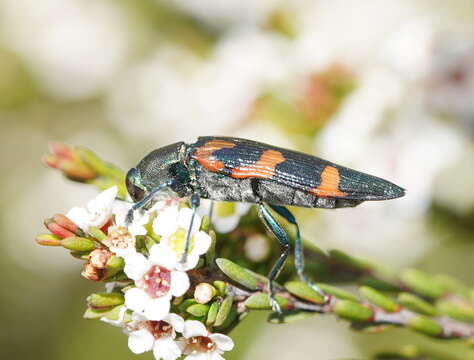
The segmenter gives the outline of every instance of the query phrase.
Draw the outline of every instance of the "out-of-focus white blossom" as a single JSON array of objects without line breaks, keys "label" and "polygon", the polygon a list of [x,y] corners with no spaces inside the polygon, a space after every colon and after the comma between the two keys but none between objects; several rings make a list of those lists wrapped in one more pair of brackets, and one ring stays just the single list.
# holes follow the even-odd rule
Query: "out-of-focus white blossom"
[{"label": "out-of-focus white blossom", "polygon": [[227,233],[235,229],[240,222],[240,218],[248,212],[252,205],[247,203],[229,202],[216,202],[212,205],[212,202],[204,200],[200,206],[199,211],[202,215],[209,215],[211,212],[211,206],[212,206],[212,214],[211,221],[216,231],[222,233]]},{"label": "out-of-focus white blossom", "polygon": [[150,58],[143,63],[133,68],[118,82],[109,99],[109,107],[112,119],[130,136],[152,137],[155,142],[159,139],[164,143],[181,140],[194,141],[197,134],[218,134],[228,132],[246,117],[255,100],[268,85],[284,77],[286,72],[284,65],[288,50],[288,42],[275,34],[258,31],[243,30],[226,34],[214,47],[210,56],[204,62],[188,51],[171,45],[161,48]]},{"label": "out-of-focus white blossom", "polygon": [[98,1],[76,0],[45,0],[39,1],[17,0],[6,0],[0,3],[0,29],[4,31],[6,43],[21,55],[39,80],[38,84],[48,93],[59,99],[81,99],[93,96],[108,86],[124,62],[127,51],[128,34],[125,27],[126,21],[118,6],[111,1],[102,0]]},{"label": "out-of-focus white blossom", "polygon": [[218,28],[222,28],[232,26],[239,26],[258,25],[264,23],[271,12],[280,4],[281,0],[262,0],[258,1],[246,0],[228,0],[224,1],[202,0],[168,0],[182,10],[194,16],[205,23]]}]

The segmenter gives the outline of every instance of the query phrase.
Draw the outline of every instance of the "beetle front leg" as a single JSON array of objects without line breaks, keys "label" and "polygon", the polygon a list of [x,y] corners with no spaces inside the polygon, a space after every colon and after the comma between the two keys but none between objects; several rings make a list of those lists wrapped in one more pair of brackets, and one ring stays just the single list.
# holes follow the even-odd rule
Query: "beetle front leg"
[{"label": "beetle front leg", "polygon": [[311,281],[304,272],[304,257],[302,243],[299,226],[296,221],[295,217],[293,215],[286,207],[274,205],[270,205],[271,208],[286,220],[290,223],[296,227],[295,250],[295,265],[297,273],[301,280],[319,294],[324,297],[326,303],[327,300],[327,296],[322,289]]},{"label": "beetle front leg", "polygon": [[258,204],[259,210],[259,214],[264,223],[277,239],[283,247],[284,249],[277,261],[273,266],[268,277],[269,285],[269,289],[272,306],[272,310],[277,313],[281,314],[282,310],[275,298],[275,292],[273,283],[275,279],[279,274],[283,267],[289,254],[290,249],[290,245],[288,236],[286,232],[273,216],[265,205],[261,203]]},{"label": "beetle front leg", "polygon": [[182,263],[186,263],[187,259],[187,255],[190,247],[191,237],[191,232],[193,227],[195,216],[197,212],[197,210],[200,204],[200,198],[198,194],[194,193],[191,197],[191,202],[192,214],[190,224],[187,233],[186,237],[185,244],[184,252],[180,261]]}]

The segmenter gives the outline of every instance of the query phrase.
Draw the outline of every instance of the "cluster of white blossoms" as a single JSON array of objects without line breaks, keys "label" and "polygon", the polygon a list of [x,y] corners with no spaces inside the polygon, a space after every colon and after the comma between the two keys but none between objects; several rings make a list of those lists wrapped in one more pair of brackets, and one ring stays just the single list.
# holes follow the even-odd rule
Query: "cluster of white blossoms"
[{"label": "cluster of white blossoms", "polygon": [[[116,199],[118,187],[113,187],[104,191],[88,203],[85,208],[73,208],[65,215],[87,233],[91,227],[106,228],[107,238],[105,242],[111,252],[124,259],[124,272],[130,280],[133,280],[134,286],[128,286],[125,292],[125,301],[117,321],[104,320],[114,325],[122,327],[129,336],[129,349],[136,354],[152,350],[156,359],[174,360],[184,356],[186,360],[216,360],[223,359],[221,353],[233,349],[233,340],[224,334],[210,333],[203,323],[196,320],[186,320],[170,311],[173,298],[182,296],[190,289],[190,282],[187,272],[197,266],[200,256],[207,252],[211,244],[211,237],[201,229],[201,216],[196,214],[190,230],[192,210],[176,201],[156,203],[148,210],[142,212],[136,211],[132,225],[125,226],[125,216],[133,204]],[[152,245],[146,255],[136,250],[136,236],[151,234],[160,241]],[[191,242],[186,261],[181,261],[188,231],[190,231]],[[111,284],[107,288],[110,292],[115,285]]]}]

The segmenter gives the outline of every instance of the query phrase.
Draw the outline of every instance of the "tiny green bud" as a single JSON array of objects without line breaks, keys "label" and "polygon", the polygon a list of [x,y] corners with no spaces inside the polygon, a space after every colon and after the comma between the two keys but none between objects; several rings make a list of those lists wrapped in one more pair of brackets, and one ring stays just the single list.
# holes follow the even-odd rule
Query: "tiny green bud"
[{"label": "tiny green bud", "polygon": [[213,282],[214,287],[218,290],[219,295],[225,297],[227,294],[227,286],[225,282],[223,281],[218,280]]},{"label": "tiny green bud", "polygon": [[466,302],[455,303],[447,301],[441,301],[437,303],[437,308],[440,313],[444,313],[453,318],[465,322],[474,323],[474,306],[466,301]]},{"label": "tiny green bud", "polygon": [[111,257],[110,257],[106,264],[105,271],[105,279],[108,279],[114,276],[120,272],[124,268],[125,264],[123,257],[113,256]]},{"label": "tiny green bud", "polygon": [[62,240],[61,244],[63,247],[73,251],[83,251],[85,252],[95,250],[96,246],[93,240],[87,238],[72,236],[74,237],[69,237]]},{"label": "tiny green bud", "polygon": [[87,303],[89,307],[96,309],[102,309],[123,304],[124,302],[124,295],[120,293],[113,292],[111,293],[94,293],[87,297]]},{"label": "tiny green bud", "polygon": [[346,319],[361,322],[369,322],[373,317],[373,311],[367,307],[360,304],[356,302],[348,300],[341,300],[336,303],[334,311],[339,316]]},{"label": "tiny green bud", "polygon": [[96,239],[101,242],[106,239],[107,235],[103,232],[97,227],[89,227],[88,232],[90,235]]}]

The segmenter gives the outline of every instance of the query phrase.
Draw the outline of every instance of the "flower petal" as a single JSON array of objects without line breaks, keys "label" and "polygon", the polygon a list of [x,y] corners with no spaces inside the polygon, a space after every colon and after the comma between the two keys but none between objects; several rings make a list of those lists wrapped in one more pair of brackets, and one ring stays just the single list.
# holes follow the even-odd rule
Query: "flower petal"
[{"label": "flower petal", "polygon": [[233,341],[230,337],[223,334],[217,333],[216,333],[209,336],[216,344],[219,350],[228,351],[232,350],[234,346],[234,342]]},{"label": "flower petal", "polygon": [[173,269],[178,262],[177,255],[172,249],[164,244],[156,244],[151,247],[150,252],[149,259],[153,265],[154,264],[162,266],[168,269]]},{"label": "flower petal", "polygon": [[149,297],[142,289],[138,288],[134,288],[127,290],[125,294],[125,303],[126,307],[134,311],[138,312],[142,312],[150,301]]},{"label": "flower petal", "polygon": [[226,360],[217,352],[215,351],[210,354],[210,360]]},{"label": "flower petal", "polygon": [[198,233],[194,235],[194,245],[192,251],[194,253],[201,255],[207,252],[211,244],[211,238],[208,234],[203,231],[199,231]]},{"label": "flower petal", "polygon": [[173,329],[178,332],[182,333],[184,328],[184,319],[180,316],[174,313],[169,313],[163,320],[167,322],[172,325]]},{"label": "flower petal", "polygon": [[209,360],[208,354],[206,353],[200,352],[197,352],[190,354],[185,357],[184,360]]},{"label": "flower petal", "polygon": [[127,276],[131,279],[136,281],[142,278],[144,274],[148,271],[150,267],[150,263],[147,258],[143,255],[139,253],[135,252],[128,252],[124,251],[120,253],[124,258],[125,262],[124,271]]},{"label": "flower petal", "polygon": [[186,272],[180,271],[176,271],[176,270],[171,272],[171,285],[170,292],[173,296],[177,297],[181,296],[189,289],[190,283],[189,278]]},{"label": "flower petal", "polygon": [[175,360],[180,357],[182,353],[180,349],[173,339],[169,337],[164,337],[166,338],[161,338],[156,340],[153,350],[153,353],[156,360],[162,359],[167,360]]},{"label": "flower petal", "polygon": [[227,233],[235,229],[239,223],[240,219],[240,216],[236,214],[233,215],[225,217],[218,217],[214,219],[213,224],[217,232],[222,233]]},{"label": "flower petal", "polygon": [[152,320],[158,321],[162,319],[167,316],[170,310],[170,300],[171,300],[169,296],[164,296],[159,298],[149,300],[144,310],[144,314],[147,319]]},{"label": "flower petal", "polygon": [[166,237],[170,236],[177,230],[178,226],[177,217],[178,219],[178,210],[177,206],[172,206],[166,208],[160,212],[153,222],[153,228],[154,232],[161,236]]},{"label": "flower petal", "polygon": [[204,324],[199,321],[195,320],[187,320],[186,322],[185,320],[183,334],[185,338],[188,338],[196,336],[207,336],[208,332]]},{"label": "flower petal", "polygon": [[178,261],[176,265],[175,264],[175,269],[179,270],[180,271],[187,271],[192,269],[195,268],[198,263],[199,259],[199,255],[193,252],[191,252],[190,254],[189,252],[185,262]]},{"label": "flower petal", "polygon": [[111,210],[112,205],[117,195],[118,190],[118,186],[113,186],[103,191],[93,199],[89,201],[87,205],[87,209],[91,212],[97,211],[101,211],[107,208]]},{"label": "flower petal", "polygon": [[[189,208],[183,208],[179,211],[178,220],[178,226],[181,228],[185,229],[189,229],[192,216],[193,212],[193,210]],[[196,212],[193,223],[193,227],[191,230],[191,234],[192,234],[198,231],[200,227],[201,223],[201,216],[197,213]]]},{"label": "flower petal", "polygon": [[74,208],[70,209],[66,216],[68,218],[82,229],[86,231],[89,227],[89,213],[85,208],[79,207],[72,207]]},{"label": "flower petal", "polygon": [[131,332],[128,339],[128,345],[130,349],[133,353],[138,354],[151,350],[153,347],[154,342],[154,338],[152,334],[148,331],[144,329],[142,329],[135,331]]}]

